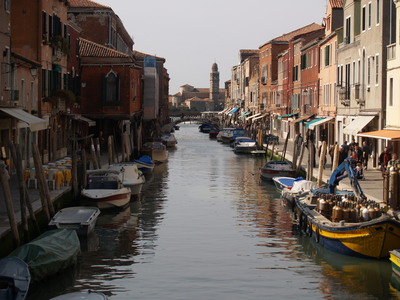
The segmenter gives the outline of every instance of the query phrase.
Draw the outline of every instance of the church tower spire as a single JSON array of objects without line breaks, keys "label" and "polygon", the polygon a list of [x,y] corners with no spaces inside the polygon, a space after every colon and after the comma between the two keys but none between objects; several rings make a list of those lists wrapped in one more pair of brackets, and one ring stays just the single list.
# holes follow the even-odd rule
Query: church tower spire
[{"label": "church tower spire", "polygon": [[215,62],[212,66],[212,70],[210,74],[210,94],[209,98],[214,101],[214,107],[215,109],[218,105],[219,99],[219,74],[218,67],[216,63]]}]

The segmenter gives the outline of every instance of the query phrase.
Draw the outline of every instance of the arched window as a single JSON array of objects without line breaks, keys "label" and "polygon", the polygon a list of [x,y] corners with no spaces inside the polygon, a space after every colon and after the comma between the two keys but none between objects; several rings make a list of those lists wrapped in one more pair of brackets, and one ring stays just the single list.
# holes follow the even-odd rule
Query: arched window
[{"label": "arched window", "polygon": [[114,105],[119,104],[120,101],[119,96],[119,76],[111,70],[108,74],[103,77],[103,102],[106,104],[110,105]]}]

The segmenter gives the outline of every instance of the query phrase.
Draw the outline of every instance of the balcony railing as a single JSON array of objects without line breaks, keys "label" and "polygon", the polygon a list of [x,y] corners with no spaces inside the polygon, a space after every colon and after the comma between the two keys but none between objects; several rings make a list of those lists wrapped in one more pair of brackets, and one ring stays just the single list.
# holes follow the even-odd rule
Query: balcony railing
[{"label": "balcony railing", "polygon": [[391,60],[396,59],[396,44],[394,43],[395,44],[391,44],[387,46],[387,60]]}]

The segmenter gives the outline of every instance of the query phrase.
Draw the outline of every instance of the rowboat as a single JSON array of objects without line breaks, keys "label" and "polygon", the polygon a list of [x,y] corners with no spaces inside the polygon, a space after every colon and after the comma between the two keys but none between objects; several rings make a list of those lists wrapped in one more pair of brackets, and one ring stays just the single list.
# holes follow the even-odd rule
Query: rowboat
[{"label": "rowboat", "polygon": [[139,159],[134,160],[138,167],[138,169],[144,173],[151,173],[153,170],[155,165],[150,156],[146,155],[144,155],[139,158]]},{"label": "rowboat", "polygon": [[9,257],[16,257],[28,264],[32,282],[36,282],[61,272],[77,263],[78,257],[80,253],[80,242],[77,234],[75,230],[63,229],[56,229],[47,231],[34,240],[19,247],[9,254]]},{"label": "rowboat", "polygon": [[89,205],[94,205],[101,209],[114,208],[122,208],[129,204],[131,196],[131,189],[124,186],[120,177],[120,172],[115,170],[101,169],[97,170],[91,170],[87,171],[88,175],[87,185],[81,192],[82,201],[91,204]]},{"label": "rowboat", "polygon": [[272,179],[276,187],[279,191],[281,191],[286,188],[287,189],[293,189],[291,188],[295,185],[294,184],[300,181],[304,181],[304,178],[302,177],[293,178],[295,177],[289,177],[275,176],[277,177],[273,177]]},{"label": "rowboat", "polygon": [[6,257],[0,260],[0,299],[9,300],[24,300],[28,292],[31,277],[28,264],[19,258],[15,257]]},{"label": "rowboat", "polygon": [[99,208],[95,207],[84,207],[79,206],[77,207],[70,207],[64,208],[58,211],[50,221],[48,225],[52,228],[65,229],[71,229],[76,230],[77,234],[81,236],[87,236],[94,228],[98,217],[100,213]]},{"label": "rowboat", "polygon": [[143,145],[142,152],[143,153],[141,154],[150,156],[152,160],[156,163],[162,163],[167,161],[169,153],[165,145],[161,142],[148,142]]},{"label": "rowboat", "polygon": [[260,170],[260,178],[264,180],[272,180],[273,177],[295,177],[297,172],[294,168],[292,163],[288,161],[268,161]]}]

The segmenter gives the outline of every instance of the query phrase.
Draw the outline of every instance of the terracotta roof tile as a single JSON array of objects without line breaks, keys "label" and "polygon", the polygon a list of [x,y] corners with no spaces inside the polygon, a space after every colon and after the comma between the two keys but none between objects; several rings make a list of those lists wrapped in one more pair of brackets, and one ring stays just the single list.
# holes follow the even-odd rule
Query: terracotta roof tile
[{"label": "terracotta roof tile", "polygon": [[69,3],[70,7],[94,7],[111,8],[108,6],[97,3],[93,1],[87,0],[69,0]]},{"label": "terracotta roof tile", "polygon": [[331,7],[334,8],[343,8],[343,4],[344,0],[329,0],[330,2]]},{"label": "terracotta roof tile", "polygon": [[128,55],[123,53],[104,46],[82,38],[80,38],[79,43],[79,53],[81,57],[113,57],[126,58],[131,57]]}]

